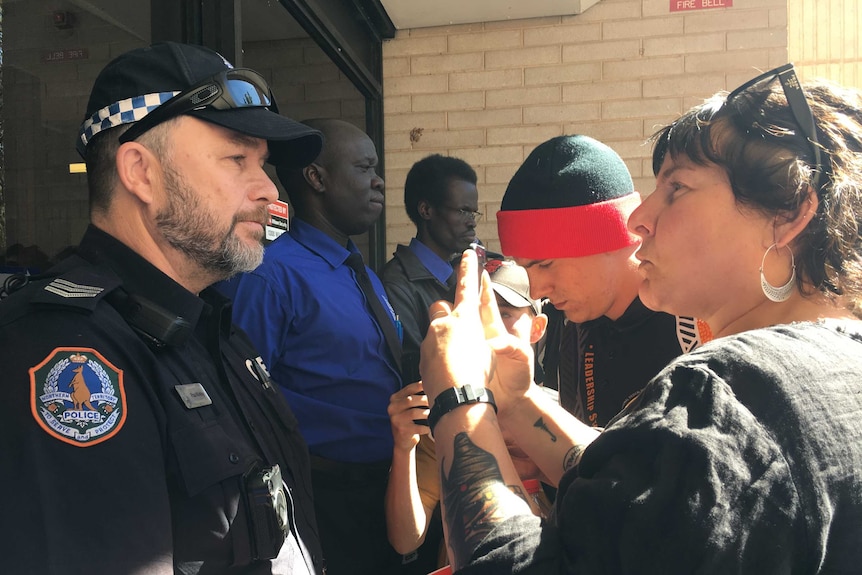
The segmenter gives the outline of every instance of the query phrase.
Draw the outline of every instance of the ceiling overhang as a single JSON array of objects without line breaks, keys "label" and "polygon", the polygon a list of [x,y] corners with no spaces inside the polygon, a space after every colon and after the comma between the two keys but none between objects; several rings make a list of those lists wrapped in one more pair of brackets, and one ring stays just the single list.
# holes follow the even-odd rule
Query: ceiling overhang
[{"label": "ceiling overhang", "polygon": [[407,29],[520,19],[564,15],[577,15],[599,2],[598,0],[425,0],[380,0],[396,29]]}]

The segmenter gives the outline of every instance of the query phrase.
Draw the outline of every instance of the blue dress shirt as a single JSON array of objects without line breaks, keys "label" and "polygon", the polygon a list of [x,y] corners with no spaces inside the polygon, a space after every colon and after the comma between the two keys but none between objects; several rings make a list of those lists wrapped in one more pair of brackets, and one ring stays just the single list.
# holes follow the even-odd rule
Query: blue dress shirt
[{"label": "blue dress shirt", "polygon": [[409,248],[429,272],[442,284],[446,284],[450,276],[454,273],[452,265],[447,261],[444,260],[426,245],[414,237],[410,240]]},{"label": "blue dress shirt", "polygon": [[[393,440],[387,409],[389,397],[401,387],[400,374],[392,359],[382,332],[375,320],[352,270],[345,262],[350,253],[358,251],[351,240],[345,248],[321,231],[298,219],[293,219],[289,230],[267,247],[262,265],[255,270],[220,284],[219,288],[234,300],[234,321],[248,333],[297,417],[302,432],[312,454],[341,462],[373,462],[391,458]],[[378,277],[369,269],[369,275],[377,293],[394,320],[394,314]]]}]

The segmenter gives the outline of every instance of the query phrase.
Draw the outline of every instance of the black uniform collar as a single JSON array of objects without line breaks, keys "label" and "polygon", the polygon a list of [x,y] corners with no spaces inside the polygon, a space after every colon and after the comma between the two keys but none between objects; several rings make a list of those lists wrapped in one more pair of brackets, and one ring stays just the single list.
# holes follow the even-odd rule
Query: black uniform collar
[{"label": "black uniform collar", "polygon": [[618,332],[623,332],[634,329],[641,325],[653,316],[656,312],[648,308],[643,304],[637,295],[622,315],[617,320],[612,320],[606,316],[601,317],[584,323],[583,325],[591,327],[597,327],[601,325],[607,326],[608,329],[616,330]]},{"label": "black uniform collar", "polygon": [[79,245],[78,255],[91,263],[108,267],[122,280],[123,288],[132,294],[148,299],[189,322],[192,326],[196,325],[206,304],[204,300],[193,294],[155,267],[147,260],[114,237],[91,224],[87,229]]},{"label": "black uniform collar", "polygon": [[209,287],[200,293],[202,299],[208,304],[208,308],[212,308],[214,314],[217,319],[220,332],[225,336],[229,336],[232,325],[232,300],[226,297],[213,287]]}]

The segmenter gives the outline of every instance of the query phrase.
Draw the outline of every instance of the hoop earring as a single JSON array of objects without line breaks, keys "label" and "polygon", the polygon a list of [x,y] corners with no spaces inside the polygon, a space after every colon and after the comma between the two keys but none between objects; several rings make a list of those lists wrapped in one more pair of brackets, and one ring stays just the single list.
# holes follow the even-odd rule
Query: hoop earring
[{"label": "hoop earring", "polygon": [[766,279],[763,272],[766,257],[770,250],[777,248],[776,244],[772,244],[765,252],[761,263],[760,272],[761,287],[764,294],[768,299],[774,302],[783,302],[790,298],[794,287],[796,276],[794,255],[792,249],[788,248],[791,255],[791,275],[787,283],[781,286],[772,286]]}]

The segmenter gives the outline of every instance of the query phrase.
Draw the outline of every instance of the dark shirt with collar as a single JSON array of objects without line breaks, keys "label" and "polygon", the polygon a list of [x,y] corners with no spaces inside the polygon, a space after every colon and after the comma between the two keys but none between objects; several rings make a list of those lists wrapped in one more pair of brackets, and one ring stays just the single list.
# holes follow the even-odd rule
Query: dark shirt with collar
[{"label": "dark shirt with collar", "polygon": [[[1,485],[8,496],[0,522],[2,563],[10,572],[57,573],[289,573],[320,570],[321,553],[314,514],[307,449],[289,406],[255,366],[260,358],[245,334],[231,326],[231,303],[212,289],[193,295],[113,237],[91,225],[74,255],[0,304],[0,356],[5,374],[0,412],[3,429],[0,450]],[[274,560],[254,561],[244,475],[259,465],[278,464],[289,492],[292,535]]]},{"label": "dark shirt with collar", "polygon": [[[358,250],[351,240],[346,249],[323,232],[300,219],[293,218],[290,230],[267,247],[263,264],[255,270],[218,285],[220,289],[233,298],[235,322],[246,330],[299,419],[300,427],[312,454],[339,462],[375,462],[391,459],[393,440],[387,410],[389,399],[401,386],[400,374],[380,328],[370,310],[353,271],[345,262],[348,256]],[[384,306],[392,313],[382,285],[374,272],[368,270],[372,282]]]},{"label": "dark shirt with collar", "polygon": [[440,300],[454,301],[455,275],[451,264],[438,256],[423,243],[413,238],[409,246],[398,245],[393,258],[386,263],[381,273],[381,277],[390,301],[401,322],[403,331],[402,352],[402,366],[405,384],[419,380],[419,349],[430,324],[428,309],[433,302]]},{"label": "dark shirt with collar", "polygon": [[620,318],[613,320],[606,317],[576,324],[576,348],[575,382],[559,382],[561,405],[587,424],[602,427],[637,395],[652,378],[674,358],[693,349],[703,341],[692,319],[649,310],[637,296]]}]

